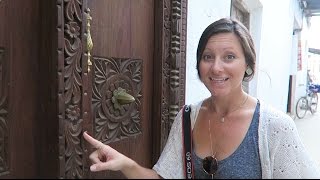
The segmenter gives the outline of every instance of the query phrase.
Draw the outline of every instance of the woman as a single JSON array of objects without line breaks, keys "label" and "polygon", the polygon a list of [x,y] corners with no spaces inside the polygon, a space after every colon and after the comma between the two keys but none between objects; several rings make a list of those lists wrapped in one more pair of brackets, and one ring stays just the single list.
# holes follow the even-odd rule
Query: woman
[{"label": "woman", "polygon": [[[291,118],[284,113],[273,108],[244,92],[241,82],[251,80],[255,71],[256,56],[253,42],[248,30],[239,22],[231,19],[223,18],[207,26],[200,39],[197,51],[197,67],[199,78],[211,93],[211,97],[207,98],[196,104],[191,106],[191,118],[193,150],[192,155],[194,178],[296,178],[311,178],[320,177],[319,171],[307,152],[299,136],[294,123]],[[152,169],[146,169],[110,147],[92,138],[84,132],[84,137],[94,146],[98,148],[90,157],[94,163],[91,167],[92,171],[109,170],[121,170],[127,178],[185,178],[184,172],[182,128],[182,110],[177,116],[172,126],[167,143],[158,161]],[[106,161],[100,162],[105,157]]]}]

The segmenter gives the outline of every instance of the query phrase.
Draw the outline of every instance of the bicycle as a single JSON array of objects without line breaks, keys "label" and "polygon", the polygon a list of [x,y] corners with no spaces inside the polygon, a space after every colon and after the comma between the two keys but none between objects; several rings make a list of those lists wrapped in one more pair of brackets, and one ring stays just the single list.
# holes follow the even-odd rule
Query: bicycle
[{"label": "bicycle", "polygon": [[296,106],[296,116],[300,119],[304,118],[308,110],[313,114],[317,111],[318,99],[318,94],[317,94],[320,90],[319,86],[312,84],[310,85],[309,85],[306,91],[306,96],[303,96],[298,99]]}]

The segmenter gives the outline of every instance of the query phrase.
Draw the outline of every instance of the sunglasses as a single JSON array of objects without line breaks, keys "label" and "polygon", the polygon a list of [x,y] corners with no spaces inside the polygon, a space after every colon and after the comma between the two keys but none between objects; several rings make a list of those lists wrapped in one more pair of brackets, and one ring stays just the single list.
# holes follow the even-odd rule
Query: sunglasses
[{"label": "sunglasses", "polygon": [[207,174],[212,176],[212,178],[215,174],[218,168],[218,163],[217,159],[213,156],[208,156],[204,158],[202,164],[202,165],[204,172],[208,173]]}]

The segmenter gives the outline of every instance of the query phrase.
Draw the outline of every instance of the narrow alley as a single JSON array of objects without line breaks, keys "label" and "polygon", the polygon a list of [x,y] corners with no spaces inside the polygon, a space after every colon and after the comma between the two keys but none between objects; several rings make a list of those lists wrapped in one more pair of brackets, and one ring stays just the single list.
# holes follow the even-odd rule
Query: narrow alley
[{"label": "narrow alley", "polygon": [[310,111],[308,111],[305,117],[306,118],[301,119],[295,118],[294,120],[296,124],[298,130],[305,145],[313,157],[316,161],[320,169],[320,143],[319,139],[320,135],[320,108],[318,104],[318,109],[316,113],[312,115]]}]

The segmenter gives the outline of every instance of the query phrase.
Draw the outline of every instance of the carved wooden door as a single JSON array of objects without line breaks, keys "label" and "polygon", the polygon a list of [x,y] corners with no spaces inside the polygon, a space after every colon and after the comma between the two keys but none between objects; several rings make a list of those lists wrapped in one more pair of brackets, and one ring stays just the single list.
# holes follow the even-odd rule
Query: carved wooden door
[{"label": "carved wooden door", "polygon": [[[119,178],[124,177],[118,172],[90,173],[88,155],[93,149],[83,140],[82,133],[86,130],[104,143],[108,144],[146,167],[152,167],[165,144],[171,125],[177,112],[184,103],[184,90],[186,18],[187,0],[23,0],[0,0],[0,178]],[[93,45],[92,49],[87,46],[89,31]],[[124,91],[135,99],[122,99]]]},{"label": "carved wooden door", "polygon": [[[154,39],[154,4],[153,0],[142,0],[138,1],[126,0],[109,0],[107,1],[95,0],[88,1],[89,14],[91,18],[88,22],[87,26],[92,38],[93,46],[90,53],[91,57],[92,66],[89,66],[91,75],[89,82],[92,90],[92,115],[90,119],[92,120],[92,134],[103,143],[108,144],[120,152],[130,157],[145,167],[152,167],[152,124],[153,119],[151,115],[153,99],[153,85]],[[104,173],[90,174],[94,177],[121,177],[122,175],[118,172],[102,172]]]},{"label": "carved wooden door", "polygon": [[49,61],[40,61],[42,69],[41,77],[46,77],[47,81],[41,80],[47,89],[41,91],[41,107],[45,105],[47,110],[42,110],[41,117],[48,120],[39,125],[43,130],[39,133],[44,136],[41,146],[41,154],[39,158],[47,160],[39,163],[41,177],[78,178],[124,178],[120,172],[110,172],[90,173],[89,168],[90,163],[88,157],[93,149],[83,139],[82,134],[85,130],[104,143],[112,146],[117,150],[133,159],[143,166],[151,168],[157,159],[166,141],[171,124],[176,114],[184,102],[184,87],[186,16],[186,0],[59,0],[45,1],[39,0],[42,17],[41,56],[44,60],[50,57]]}]

